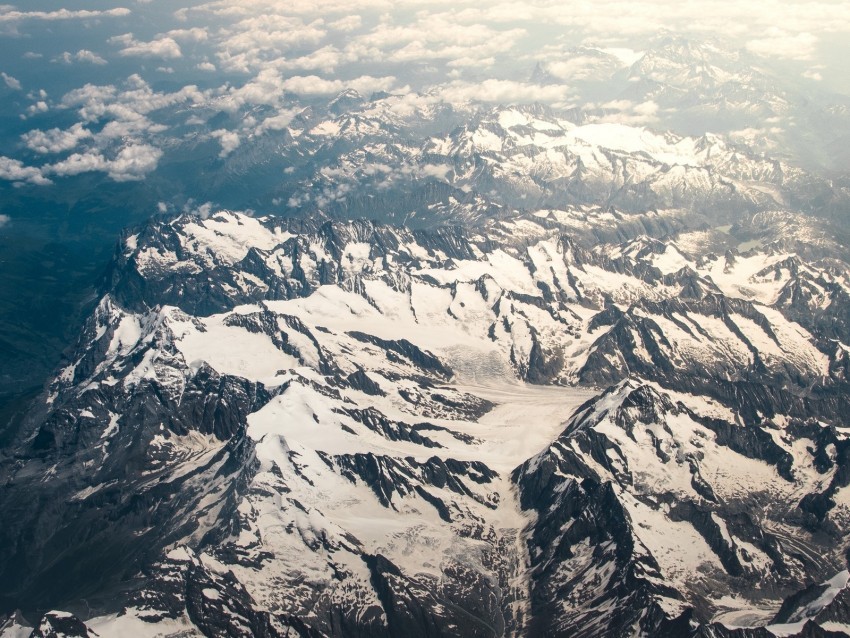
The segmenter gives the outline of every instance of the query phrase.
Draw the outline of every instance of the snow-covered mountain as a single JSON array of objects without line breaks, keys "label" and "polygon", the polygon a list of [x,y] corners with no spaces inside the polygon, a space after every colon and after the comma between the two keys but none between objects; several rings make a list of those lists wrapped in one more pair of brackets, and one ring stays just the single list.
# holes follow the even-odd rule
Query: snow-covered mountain
[{"label": "snow-covered mountain", "polygon": [[778,72],[764,59],[744,49],[732,49],[720,39],[708,40],[661,34],[640,51],[584,46],[563,51],[562,56],[541,63],[532,76],[538,83],[555,85],[567,81],[574,85],[593,108],[587,108],[588,116],[604,121],[623,119],[655,121],[660,128],[686,135],[700,136],[707,131],[726,135],[742,146],[814,168],[844,172],[847,162],[845,143],[850,127],[845,96],[828,94],[817,87],[817,82],[800,78],[793,72]]},{"label": "snow-covered mountain", "polygon": [[[850,274],[835,244],[824,243],[805,259],[754,217],[734,227],[690,227],[672,210],[630,213],[597,206],[573,206],[524,214],[507,214],[475,226],[411,230],[369,221],[288,220],[226,212],[151,222],[121,240],[107,286],[68,360],[2,462],[0,567],[3,605],[26,608],[4,625],[0,635],[279,636],[551,636],[825,636],[848,630],[846,537],[850,515],[850,445],[847,437]],[[462,157],[478,130],[469,127],[433,144],[442,157]],[[809,217],[776,212],[787,224],[818,230]],[[536,126],[511,121],[502,130],[535,136]],[[660,141],[665,153],[683,141]]]},{"label": "snow-covered mountain", "polygon": [[[423,229],[438,223],[475,223],[524,211],[585,205],[610,207],[633,213],[674,208],[687,211],[689,218],[708,214],[715,224],[730,224],[760,212],[778,210],[802,211],[843,222],[850,195],[846,183],[800,168],[797,155],[790,157],[721,125],[714,127],[695,114],[699,128],[671,127],[668,121],[680,106],[652,102],[657,96],[648,94],[640,104],[653,103],[659,114],[640,120],[615,109],[592,103],[569,109],[539,105],[495,106],[470,102],[446,102],[439,94],[376,94],[366,97],[349,90],[328,101],[287,103],[285,127],[275,109],[258,109],[244,116],[253,124],[234,131],[241,143],[222,156],[215,132],[235,118],[198,109],[191,126],[175,125],[182,139],[173,143],[175,168],[190,189],[205,193],[210,200],[287,216],[369,219]],[[766,81],[743,80],[753,92],[752,101],[765,104]],[[740,127],[754,130],[768,115],[750,113]],[[638,104],[636,96],[621,97],[618,89],[612,93],[612,104]],[[634,62],[636,69],[667,48]],[[622,90],[636,85],[625,78]],[[174,113],[175,121],[186,114]]]},{"label": "snow-covered mountain", "polygon": [[[696,138],[657,132],[640,125],[588,120],[585,114],[554,112],[539,105],[477,109],[459,125],[434,135],[426,132],[454,119],[430,107],[398,115],[405,98],[390,96],[361,103],[356,110],[340,114],[311,111],[297,118],[283,134],[291,144],[286,160],[292,163],[277,198],[291,208],[338,218],[367,217],[417,227],[430,226],[436,221],[466,223],[501,217],[513,209],[530,210],[571,205],[603,205],[633,212],[672,208],[687,209],[692,216],[709,212],[717,223],[737,221],[742,214],[787,207],[828,216],[844,209],[850,199],[847,188],[710,133]],[[249,171],[253,151],[247,150],[228,159],[237,175]]]}]

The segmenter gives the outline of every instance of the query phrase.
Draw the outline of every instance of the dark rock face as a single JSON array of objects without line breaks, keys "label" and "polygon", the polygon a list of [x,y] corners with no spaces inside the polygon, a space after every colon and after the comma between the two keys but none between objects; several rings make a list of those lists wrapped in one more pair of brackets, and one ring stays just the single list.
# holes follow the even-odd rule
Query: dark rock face
[{"label": "dark rock face", "polygon": [[[189,372],[171,349],[163,332],[163,357],[183,378],[144,380],[133,386],[101,384],[81,397],[72,392],[57,398],[54,407],[17,451],[18,460],[9,466],[0,506],[9,515],[0,534],[0,567],[4,599],[27,600],[35,607],[68,603],[68,596],[85,597],[132,575],[139,567],[154,558],[168,542],[192,531],[206,531],[196,522],[213,504],[199,505],[208,495],[209,484],[218,484],[217,504],[233,503],[254,471],[253,444],[245,435],[246,418],[271,398],[263,388],[238,377],[223,376],[206,365]],[[193,454],[175,455],[172,441],[195,435],[208,437],[211,453],[201,458]],[[226,515],[210,527],[220,526],[223,534],[230,525]]]},{"label": "dark rock face", "polygon": [[[220,478],[219,472],[229,469],[233,474],[227,477],[231,483],[221,497],[224,502],[235,499],[233,493],[244,480],[242,473],[251,471],[250,453],[246,453],[247,442],[236,441],[213,460],[211,464],[177,482],[135,494],[126,494],[110,489],[97,497],[80,504],[72,502],[66,507],[48,505],[58,499],[72,499],[64,489],[57,495],[45,494],[34,504],[13,492],[3,501],[6,511],[21,513],[19,519],[3,533],[8,538],[20,530],[42,529],[11,557],[4,557],[3,573],[19,576],[17,581],[5,581],[4,596],[14,600],[29,600],[35,605],[50,603],[66,604],[82,594],[94,594],[133,574],[141,565],[155,557],[168,538],[180,538],[198,526],[193,522],[194,512],[204,512],[198,501],[206,494],[197,488],[197,483]],[[28,518],[35,507],[41,510],[37,519]],[[230,522],[223,519],[220,534]],[[69,585],[77,587],[74,591],[68,589]]]},{"label": "dark rock face", "polygon": [[86,626],[83,622],[73,615],[62,612],[48,612],[42,619],[39,624],[30,635],[33,638],[91,638],[95,635]]},{"label": "dark rock face", "polygon": [[449,601],[436,596],[432,590],[421,583],[406,578],[400,570],[383,556],[363,556],[370,572],[372,584],[385,611],[387,618],[385,631],[387,636],[410,635],[420,638],[457,635],[472,636],[491,636],[500,632],[486,621]]},{"label": "dark rock face", "polygon": [[441,380],[450,378],[452,373],[435,357],[431,353],[424,352],[405,339],[397,340],[384,340],[374,336],[355,331],[347,333],[359,341],[375,344],[388,352],[388,356],[396,355],[406,358],[425,373],[429,373]]}]

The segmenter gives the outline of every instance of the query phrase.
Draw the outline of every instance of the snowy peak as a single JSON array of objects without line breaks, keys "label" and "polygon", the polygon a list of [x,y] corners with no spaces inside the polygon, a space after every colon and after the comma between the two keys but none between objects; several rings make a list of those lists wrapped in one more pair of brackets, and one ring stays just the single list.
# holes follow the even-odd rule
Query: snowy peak
[{"label": "snowy peak", "polygon": [[[809,211],[839,210],[849,196],[839,186],[795,168],[768,153],[750,150],[735,137],[702,131],[696,136],[658,132],[651,128],[651,120],[608,117],[613,106],[600,105],[589,113],[556,110],[538,105],[479,107],[465,114],[452,107],[414,107],[422,101],[411,100],[413,112],[402,112],[398,96],[360,103],[338,114],[332,110],[318,111],[289,133],[298,140],[299,152],[285,158],[290,176],[277,199],[293,215],[320,213],[336,218],[377,217],[382,221],[422,227],[448,222],[472,223],[503,216],[511,207],[528,211],[574,204],[613,206],[632,212],[679,207],[734,222],[744,214],[779,208],[797,208]],[[657,96],[646,96],[642,102],[630,98],[614,100],[610,104],[649,104],[646,108],[658,110]]]},{"label": "snowy peak", "polygon": [[[627,381],[578,408],[556,443],[518,469],[515,475],[526,507],[532,507],[540,513],[532,539],[532,559],[542,576],[536,583],[541,600],[570,601],[565,589],[596,587],[596,592],[614,596],[620,581],[612,576],[628,565],[647,580],[647,594],[664,613],[641,621],[659,623],[643,631],[657,632],[686,615],[678,593],[688,591],[684,599],[699,621],[720,620],[734,624],[736,610],[728,601],[701,591],[697,582],[712,583],[704,592],[734,590],[745,606],[770,621],[769,608],[757,613],[759,595],[755,591],[769,582],[777,583],[814,565],[808,557],[779,550],[776,524],[799,526],[795,536],[808,548],[819,541],[805,531],[804,521],[785,518],[758,520],[742,512],[740,504],[759,497],[741,479],[765,473],[774,475],[771,499],[786,513],[795,510],[800,487],[817,484],[820,473],[802,465],[788,472],[791,454],[773,441],[772,434],[752,427],[718,403]],[[580,608],[569,602],[561,602],[546,626],[549,630],[579,624]],[[588,508],[604,517],[614,506],[623,510],[605,525],[589,524]],[[618,552],[587,554],[583,545],[600,546],[599,529]],[[617,608],[640,611],[622,600]],[[839,563],[833,563],[824,571],[837,570]],[[617,625],[608,625],[606,631],[617,631]],[[811,608],[800,617],[812,617]],[[571,620],[562,625],[565,613]],[[597,628],[587,635],[599,635]]]}]

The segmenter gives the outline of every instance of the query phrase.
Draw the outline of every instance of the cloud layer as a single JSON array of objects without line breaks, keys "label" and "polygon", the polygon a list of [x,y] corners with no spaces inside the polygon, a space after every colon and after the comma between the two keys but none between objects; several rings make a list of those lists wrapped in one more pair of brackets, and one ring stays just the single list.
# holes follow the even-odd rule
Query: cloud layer
[{"label": "cloud layer", "polygon": [[[831,70],[822,50],[825,38],[850,38],[850,0],[766,0],[757,4],[710,0],[671,1],[578,0],[574,2],[499,0],[483,3],[470,0],[215,0],[165,13],[163,4],[137,0],[129,8],[30,10],[0,5],[0,38],[16,38],[46,22],[78,39],[58,50],[31,38],[20,58],[23,67],[8,66],[0,74],[3,89],[14,92],[22,102],[18,115],[32,127],[20,137],[21,156],[5,157],[0,168],[0,179],[42,185],[59,178],[97,170],[116,180],[138,179],[153,171],[168,148],[179,145],[174,126],[203,126],[212,111],[226,113],[230,119],[207,129],[202,139],[218,143],[220,160],[230,157],[253,138],[286,128],[303,105],[352,88],[364,96],[380,91],[402,95],[392,108],[411,111],[441,102],[490,104],[539,102],[555,108],[585,107],[594,120],[653,126],[666,116],[663,102],[633,92],[588,102],[586,87],[602,78],[624,73],[664,34],[700,38],[722,35],[728,47],[753,64],[773,62],[796,64],[797,77],[827,85]],[[56,92],[39,84],[40,64],[66,65],[70,77],[80,77],[75,89]],[[79,41],[79,21],[84,21],[88,35]],[[44,164],[30,166],[39,157]]]}]

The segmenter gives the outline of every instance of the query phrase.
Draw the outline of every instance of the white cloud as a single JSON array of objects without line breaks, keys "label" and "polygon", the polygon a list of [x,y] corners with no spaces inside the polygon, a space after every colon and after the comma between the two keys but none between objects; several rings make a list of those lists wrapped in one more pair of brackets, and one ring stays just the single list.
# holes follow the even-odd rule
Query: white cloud
[{"label": "white cloud", "polygon": [[326,73],[330,73],[343,62],[350,62],[354,59],[346,55],[334,46],[328,45],[317,50],[307,55],[292,59],[282,59],[274,63],[274,66],[282,69],[295,70],[320,70]]},{"label": "white cloud", "polygon": [[323,20],[319,19],[306,23],[299,18],[276,14],[264,14],[242,20],[224,30],[224,37],[220,42],[218,56],[221,66],[230,71],[247,72],[261,68],[270,60],[276,59],[294,48],[316,46],[328,35]]},{"label": "white cloud", "polygon": [[[631,100],[623,99],[612,100],[597,106],[600,109],[607,110],[624,111],[633,109],[635,105]],[[588,105],[588,108],[598,108],[594,105]]]},{"label": "white cloud", "polygon": [[448,62],[447,65],[452,68],[484,68],[493,66],[495,63],[495,57],[479,58],[465,56]]},{"label": "white cloud", "polygon": [[447,174],[452,171],[452,167],[445,165],[425,164],[417,168],[420,177],[432,177],[443,181],[447,181]]},{"label": "white cloud", "polygon": [[348,32],[358,30],[362,25],[362,17],[359,15],[349,15],[331,22],[327,24],[328,28],[337,31]]},{"label": "white cloud", "polygon": [[0,229],[11,221],[11,219],[8,215],[0,214]]},{"label": "white cloud", "polygon": [[635,126],[652,124],[658,121],[659,104],[651,100],[635,103],[629,100],[614,100],[599,105],[589,104],[584,107],[590,110],[598,109],[604,112],[601,116],[594,117],[592,121],[603,123],[615,123]]},{"label": "white cloud", "polygon": [[51,153],[60,153],[74,149],[84,140],[91,139],[93,135],[82,123],[78,123],[66,130],[55,128],[45,131],[34,129],[21,136],[26,146],[35,152],[44,154]]},{"label": "white cloud", "polygon": [[16,22],[26,20],[54,20],[87,19],[105,17],[121,17],[130,15],[131,11],[126,8],[116,8],[102,11],[94,10],[77,10],[61,9],[54,11],[20,11],[8,6],[0,7],[0,22]]},{"label": "white cloud", "polygon": [[99,153],[74,153],[66,159],[44,168],[46,171],[59,176],[72,176],[87,172],[102,171],[107,171],[108,161]]},{"label": "white cloud", "polygon": [[368,94],[378,91],[391,91],[396,83],[396,78],[391,76],[385,77],[376,77],[365,75],[349,80],[327,80],[314,75],[308,76],[294,76],[286,79],[282,85],[285,90],[300,95],[331,95],[346,89],[351,88],[362,94]]},{"label": "white cloud", "polygon": [[815,51],[818,41],[817,36],[807,32],[792,34],[780,28],[771,28],[765,33],[765,37],[749,41],[746,46],[749,51],[764,57],[774,57],[805,60],[811,59]]},{"label": "white cloud", "polygon": [[0,156],[0,179],[16,182],[26,182],[39,185],[46,185],[52,182],[42,174],[39,168],[25,166],[21,161],[3,156]]},{"label": "white cloud", "polygon": [[213,212],[214,206],[212,202],[206,202],[194,208],[189,205],[183,209],[188,213],[198,215],[202,219],[208,219]]},{"label": "white cloud", "polygon": [[850,3],[845,1],[813,0],[763,0],[759,3],[745,2],[717,2],[713,0],[692,0],[688,2],[671,2],[667,0],[644,0],[640,2],[624,2],[620,0],[578,0],[568,3],[555,3],[544,0],[530,1],[509,0],[490,5],[480,5],[460,0],[446,13],[458,24],[468,24],[478,22],[515,24],[532,23],[559,25],[610,38],[639,35],[650,36],[663,31],[734,35],[758,38],[760,33],[775,28],[791,30],[793,34],[809,32],[847,32],[850,28]]},{"label": "white cloud", "polygon": [[[364,94],[380,91],[392,91],[396,84],[396,78],[391,76],[377,77],[366,75],[346,80],[334,79],[325,79],[315,75],[298,75],[284,78],[280,71],[273,68],[266,68],[261,71],[250,81],[238,88],[232,88],[215,100],[215,107],[234,112],[245,105],[266,105],[277,106],[282,100],[284,91],[306,96],[331,95],[350,88]],[[400,91],[410,90],[405,86]]]},{"label": "white cloud", "polygon": [[265,118],[256,128],[255,134],[260,135],[268,131],[272,131],[283,130],[287,128],[299,111],[298,109],[286,109],[279,111],[276,115]]},{"label": "white cloud", "polygon": [[650,100],[638,104],[634,106],[633,110],[637,115],[642,116],[653,116],[657,113],[659,108],[658,104]]},{"label": "white cloud", "polygon": [[560,80],[571,81],[605,80],[624,66],[617,56],[591,52],[582,53],[557,51],[555,54],[549,53],[555,58],[542,64],[543,70],[549,75]]},{"label": "white cloud", "polygon": [[480,102],[510,104],[539,102],[563,105],[572,97],[569,87],[562,85],[540,85],[508,80],[488,79],[478,83],[469,83],[458,81],[445,85],[437,89],[438,94],[447,102]]},{"label": "white cloud", "polygon": [[64,52],[54,60],[67,64],[71,64],[75,62],[81,62],[99,65],[103,65],[107,64],[107,60],[93,52],[86,49],[82,49],[74,53]]},{"label": "white cloud", "polygon": [[255,78],[238,88],[232,88],[224,95],[219,98],[216,106],[234,112],[246,104],[258,104],[275,105],[281,100],[284,82],[280,72],[273,69],[263,69]]},{"label": "white cloud", "polygon": [[66,94],[62,98],[61,103],[64,108],[78,108],[79,115],[86,121],[95,121],[105,118],[130,121],[139,120],[145,115],[157,110],[183,103],[201,104],[209,99],[209,93],[200,91],[195,85],[188,85],[173,93],[164,93],[154,92],[146,82],[138,75],[132,75],[127,80],[127,89],[122,91],[113,85],[97,85],[87,84]]},{"label": "white cloud", "polygon": [[[635,60],[639,50],[662,30],[688,35],[719,32],[734,37],[736,46],[765,57],[812,59],[825,33],[850,32],[850,0],[764,0],[763,9],[750,3],[717,3],[712,0],[669,1],[579,0],[565,4],[549,0],[498,0],[484,4],[470,0],[286,0],[217,0],[174,12],[182,27],[137,39],[141,29],[110,39],[122,57],[154,58],[145,71],[182,72],[224,72],[231,83],[207,92],[190,86],[175,92],[155,92],[137,75],[125,85],[84,86],[65,95],[58,106],[44,98],[35,98],[25,113],[32,114],[55,107],[76,110],[81,121],[79,131],[94,131],[89,147],[98,150],[75,159],[79,165],[114,162],[117,144],[158,146],[166,129],[156,122],[156,110],[186,105],[233,112],[257,105],[271,107],[252,111],[257,120],[243,119],[238,131],[215,131],[225,157],[253,135],[286,128],[295,114],[284,108],[287,92],[306,97],[332,95],[350,87],[365,95],[377,91],[394,91],[408,96],[385,107],[395,113],[411,113],[437,101],[499,103],[539,102],[568,107],[578,98],[579,81],[619,71]],[[638,99],[600,105],[598,116],[620,122],[651,123],[662,115],[657,104]],[[26,139],[31,148],[73,150],[71,130],[31,131]],[[60,61],[105,64],[107,60],[87,49],[63,53]],[[107,12],[64,12],[17,12],[41,19],[96,17]],[[549,74],[545,82],[525,81],[538,60]],[[179,114],[180,120],[203,122],[210,116],[204,109]],[[611,47],[600,52],[572,48],[581,41]],[[822,71],[812,62],[803,76],[820,80]],[[15,10],[0,7],[0,22]],[[409,93],[408,80],[424,95]],[[186,56],[186,66],[170,62]],[[109,15],[129,15],[129,10],[118,10]],[[107,48],[109,61],[115,64],[114,53]],[[57,170],[74,170],[72,162]],[[204,75],[204,83],[216,76]]]},{"label": "white cloud", "polygon": [[109,176],[116,181],[128,181],[141,179],[156,168],[163,153],[159,148],[144,144],[139,144],[126,147],[120,151],[115,159],[110,162],[108,172]]},{"label": "white cloud", "polygon": [[85,49],[80,49],[74,56],[75,60],[81,62],[85,62],[97,65],[105,65],[107,62],[104,58],[89,50]]},{"label": "white cloud", "polygon": [[74,107],[79,107],[79,113],[84,120],[97,120],[106,113],[107,104],[113,100],[118,93],[117,87],[110,85],[99,85],[87,84],[82,87],[73,90],[64,95],[61,101],[62,106],[67,108]]},{"label": "white cloud", "polygon": [[44,172],[60,176],[72,176],[88,172],[106,172],[114,181],[137,181],[142,179],[156,168],[163,153],[160,149],[146,144],[134,144],[121,149],[114,159],[107,159],[100,153],[75,153],[65,160],[42,168]]},{"label": "white cloud", "polygon": [[148,42],[139,41],[134,38],[132,32],[118,36],[114,36],[109,39],[109,43],[122,45],[124,47],[119,51],[119,55],[126,57],[135,57],[169,59],[174,59],[182,57],[182,51],[178,43],[171,37],[163,36]]},{"label": "white cloud", "polygon": [[[813,37],[837,33],[850,34],[850,3],[846,0],[763,0],[759,3],[698,0],[675,2],[668,0],[643,0],[634,3],[621,0],[575,0],[568,3],[545,0],[496,0],[488,4],[471,0],[305,0],[218,0],[176,11],[175,17],[182,20],[206,14],[231,23],[222,42],[222,58],[231,70],[254,71],[295,46],[318,46],[328,31],[340,36],[366,30],[359,36],[353,36],[344,48],[337,39],[333,44],[359,54],[361,60],[484,59],[513,50],[525,31],[534,37],[544,32],[540,27],[556,27],[568,38],[594,37],[615,47],[632,37],[652,37],[663,31],[685,34],[732,36],[743,47],[749,39],[751,50],[760,54],[795,57],[808,56]],[[370,29],[370,18],[386,14]],[[777,31],[788,33],[778,38]]]},{"label": "white cloud", "polygon": [[221,151],[218,156],[221,158],[225,158],[240,146],[241,142],[238,133],[222,129],[211,132],[212,137],[217,139],[221,145]]},{"label": "white cloud", "polygon": [[26,115],[31,116],[41,113],[47,112],[49,108],[48,104],[43,100],[38,100],[33,104],[26,108]]},{"label": "white cloud", "polygon": [[209,36],[206,28],[196,27],[186,29],[179,29],[168,31],[164,36],[176,40],[190,42],[206,42]]},{"label": "white cloud", "polygon": [[141,116],[139,117],[114,120],[106,123],[96,137],[100,141],[143,137],[148,134],[155,133],[160,133],[167,130],[166,125],[155,124],[146,117]]},{"label": "white cloud", "polygon": [[411,24],[396,24],[391,19],[381,23],[369,32],[351,39],[347,50],[358,52],[361,57],[408,63],[427,60],[487,60],[496,54],[510,51],[527,32],[524,28],[496,29],[484,23],[458,23],[451,15],[421,12]]},{"label": "white cloud", "polygon": [[7,87],[13,90],[21,90],[22,86],[19,80],[12,76],[7,74],[4,72],[0,72],[0,76],[3,80]]}]

